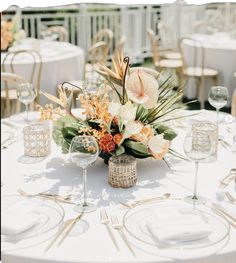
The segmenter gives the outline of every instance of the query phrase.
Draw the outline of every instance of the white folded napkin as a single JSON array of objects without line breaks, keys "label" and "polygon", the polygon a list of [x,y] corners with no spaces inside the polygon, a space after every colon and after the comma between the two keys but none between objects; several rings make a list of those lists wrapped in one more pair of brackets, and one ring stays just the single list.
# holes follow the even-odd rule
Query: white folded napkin
[{"label": "white folded napkin", "polygon": [[36,207],[40,205],[40,202],[30,202],[22,200],[19,200],[14,204],[7,208],[3,209],[2,214],[1,230],[2,234],[7,235],[16,235],[33,227],[37,225],[41,222],[42,218],[42,216],[35,211]]},{"label": "white folded napkin", "polygon": [[208,237],[212,230],[210,226],[202,219],[200,215],[189,212],[183,212],[183,213],[179,210],[173,207],[174,208],[167,208],[161,209],[156,213],[155,213],[153,217],[146,221],[146,227],[149,233],[159,241],[166,242],[184,242],[197,240],[202,239]]}]

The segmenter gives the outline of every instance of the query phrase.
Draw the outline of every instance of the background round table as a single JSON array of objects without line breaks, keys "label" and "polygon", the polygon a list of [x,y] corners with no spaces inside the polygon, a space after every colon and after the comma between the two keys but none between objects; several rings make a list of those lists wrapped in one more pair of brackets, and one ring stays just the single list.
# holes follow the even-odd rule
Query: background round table
[{"label": "background round table", "polygon": [[[202,43],[205,50],[205,67],[217,70],[219,73],[219,85],[227,87],[229,92],[229,100],[227,106],[231,105],[232,96],[233,92],[236,87],[236,80],[234,77],[234,73],[236,70],[236,39],[232,39],[226,34],[205,35],[203,34],[195,34],[189,37]],[[193,48],[186,42],[184,46],[184,53],[186,60],[187,66],[193,66]],[[185,95],[190,99],[196,97],[196,90],[195,83],[190,79],[190,80],[186,88]],[[205,82],[205,99],[207,102],[208,96],[208,92],[211,86],[214,86],[210,80]],[[197,54],[199,55],[197,64],[200,66],[200,58],[200,53]]]},{"label": "background round table", "polygon": [[[34,48],[39,51],[39,52],[42,57],[42,72],[40,86],[41,91],[49,92],[51,94],[56,95],[56,89],[58,85],[66,81],[79,80],[84,80],[84,74],[85,60],[84,51],[79,47],[66,42],[49,41],[43,40],[37,40],[27,39],[21,44],[16,46],[9,49],[9,51],[16,51],[21,49],[25,50]],[[24,79],[29,80],[32,69],[32,59],[27,55],[15,57],[14,64],[15,73],[21,75]],[[41,95],[40,100],[42,104],[50,102],[45,97]],[[10,71],[9,62],[11,61],[7,60],[6,63],[6,71]],[[6,54],[7,53],[1,53],[1,64]],[[37,72],[37,66],[36,68],[36,74]]]},{"label": "background round table", "polygon": [[[119,245],[120,251],[115,248],[104,225],[100,223],[99,215],[99,208],[105,207],[109,215],[116,214],[122,221],[122,217],[127,210],[120,202],[128,202],[139,199],[163,195],[168,192],[174,197],[183,197],[192,193],[194,177],[193,170],[193,163],[184,161],[170,156],[166,159],[171,166],[170,170],[164,161],[155,161],[151,159],[138,160],[138,181],[136,186],[126,189],[112,188],[108,183],[108,167],[104,164],[102,159],[97,160],[96,164],[88,169],[88,197],[97,204],[98,210],[84,215],[82,220],[88,226],[84,233],[68,236],[61,246],[54,245],[49,251],[43,252],[51,240],[35,245],[30,242],[25,248],[16,248],[21,245],[21,241],[16,243],[2,244],[2,263],[47,263],[110,262],[130,262],[189,263],[235,263],[236,253],[236,229],[231,227],[229,236],[220,247],[213,246],[202,249],[194,249],[187,252],[183,250],[163,251],[155,247],[150,248],[139,243],[126,233],[137,256],[133,256],[116,231],[112,230]],[[55,194],[67,194],[72,192],[81,198],[83,193],[82,184],[82,170],[71,162],[68,155],[62,154],[60,148],[53,143],[52,152],[48,157],[39,159],[31,158],[25,158],[21,131],[16,142],[2,151],[2,195],[13,194],[20,188],[27,192],[34,193],[45,191]],[[236,154],[219,145],[217,162],[200,163],[198,185],[199,193],[216,203],[219,180],[226,176],[231,168],[236,168]],[[191,119],[187,118],[182,121],[174,122],[172,126],[176,129],[179,135],[172,143],[172,148],[183,154],[183,140],[191,124]],[[235,131],[235,121],[220,125],[220,133],[228,142],[232,144]],[[66,219],[79,215],[73,211],[73,204],[62,204],[66,213]],[[214,119],[216,112],[202,111],[202,117]],[[2,129],[10,128],[8,120],[2,120]],[[232,183],[233,190],[235,194],[235,187]],[[193,114],[187,111],[183,114]]]}]

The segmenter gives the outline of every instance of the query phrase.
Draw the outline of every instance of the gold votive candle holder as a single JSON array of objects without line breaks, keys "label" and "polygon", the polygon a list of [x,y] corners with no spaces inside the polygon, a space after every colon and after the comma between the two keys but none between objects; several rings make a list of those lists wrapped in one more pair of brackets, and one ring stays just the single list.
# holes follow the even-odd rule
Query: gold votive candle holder
[{"label": "gold votive candle holder", "polygon": [[218,142],[218,128],[216,124],[212,122],[208,121],[200,121],[202,122],[197,122],[192,125],[192,130],[193,134],[196,133],[203,133],[209,136],[211,141],[211,148],[212,148],[210,156],[203,161],[204,162],[213,162],[217,160]]},{"label": "gold votive candle holder", "polygon": [[28,126],[26,126],[23,130],[24,150],[24,152],[25,156],[36,157],[44,157],[49,155],[51,151],[51,133],[49,125],[48,125],[44,123],[35,123],[37,124],[32,124]]}]

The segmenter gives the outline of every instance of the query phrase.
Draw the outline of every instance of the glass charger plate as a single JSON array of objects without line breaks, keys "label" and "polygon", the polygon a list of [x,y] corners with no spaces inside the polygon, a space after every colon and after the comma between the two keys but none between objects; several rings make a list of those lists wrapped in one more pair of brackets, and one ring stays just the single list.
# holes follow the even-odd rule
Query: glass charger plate
[{"label": "glass charger plate", "polygon": [[28,112],[28,120],[27,119],[27,114],[26,112],[18,113],[20,114],[15,114],[9,117],[9,119],[10,121],[20,125],[27,125],[37,121],[40,119],[40,113],[36,111],[32,111]]},{"label": "glass charger plate", "polygon": [[[181,201],[173,200],[169,200],[163,202],[153,203],[142,205],[137,206],[127,211],[123,218],[123,223],[125,228],[132,237],[148,245],[160,248],[164,248],[173,249],[179,248],[188,250],[191,249],[197,249],[211,246],[220,242],[228,236],[230,228],[229,223],[219,216],[210,211],[210,209],[204,206],[200,206],[195,210],[193,206]],[[164,211],[167,209],[169,209],[169,211],[178,209],[181,213],[194,215],[195,214],[201,218],[208,226],[211,230],[210,234],[205,237],[198,236],[198,237],[179,240],[173,239],[174,240],[162,241],[158,240],[158,233],[153,233],[148,222]],[[172,224],[165,221],[166,225],[170,224],[170,230]]]},{"label": "glass charger plate", "polygon": [[[188,124],[192,125],[194,122],[199,121],[204,121],[208,120],[209,121],[216,122],[217,115],[216,111],[197,110],[192,110],[190,114],[188,115],[197,114],[193,116],[186,117],[182,120],[185,120]],[[234,117],[228,113],[223,112],[219,112],[219,124],[222,125],[233,123],[235,121],[235,117]]]},{"label": "glass charger plate", "polygon": [[[33,214],[38,217],[37,223],[31,227],[17,234],[2,234],[5,231],[1,231],[1,240],[2,242],[19,241],[35,238],[49,233],[51,234],[59,228],[63,222],[64,216],[64,210],[61,205],[56,202],[55,201],[43,198],[25,197],[18,195],[8,195],[2,197],[1,204],[2,219],[4,214],[6,220],[9,213],[10,208],[11,210],[10,215],[12,215],[15,210],[16,217],[15,219],[17,223],[17,210],[19,210],[21,206],[23,209],[29,207],[29,213]],[[27,221],[27,214],[26,219]]]}]

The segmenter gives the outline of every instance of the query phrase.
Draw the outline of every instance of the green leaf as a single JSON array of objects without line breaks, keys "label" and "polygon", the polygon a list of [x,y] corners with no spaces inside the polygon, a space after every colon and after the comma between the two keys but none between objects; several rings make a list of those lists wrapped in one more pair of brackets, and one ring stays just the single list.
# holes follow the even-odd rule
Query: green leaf
[{"label": "green leaf", "polygon": [[118,117],[118,124],[119,132],[121,133],[123,130],[123,123],[121,117]]},{"label": "green leaf", "polygon": [[174,139],[177,135],[177,133],[173,130],[169,128],[170,129],[165,130],[164,133],[164,137],[163,135],[164,139],[165,139],[170,141]]},{"label": "green leaf", "polygon": [[116,155],[118,156],[124,153],[125,152],[125,148],[122,146],[118,146],[117,150],[116,151]]},{"label": "green leaf", "polygon": [[166,130],[171,129],[169,127],[164,125],[160,123],[157,123],[153,125],[153,127],[156,131],[158,134],[164,133]]},{"label": "green leaf", "polygon": [[[54,123],[52,135],[55,142],[57,144],[61,146],[62,150],[64,153],[68,152],[70,144],[71,138],[66,140],[64,137],[64,135],[68,134],[68,133],[72,135],[72,129],[77,129],[81,124],[78,120],[73,117],[69,115],[68,115],[60,118],[56,121]],[[67,128],[65,131],[66,126],[68,129],[68,127],[71,129],[67,130]]]},{"label": "green leaf", "polygon": [[148,147],[140,142],[136,142],[129,140],[128,140],[124,142],[124,145],[129,148],[135,151],[145,155],[149,155]]}]

